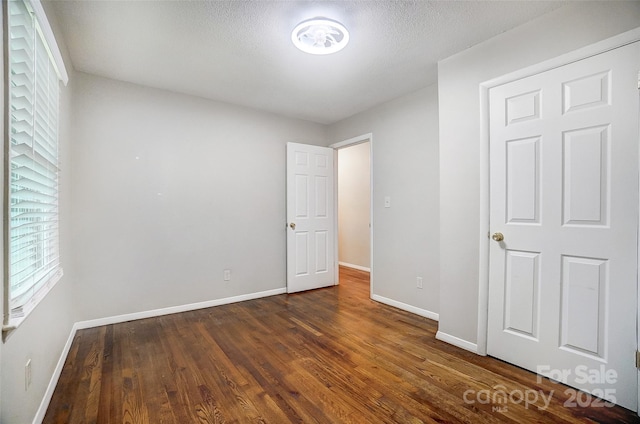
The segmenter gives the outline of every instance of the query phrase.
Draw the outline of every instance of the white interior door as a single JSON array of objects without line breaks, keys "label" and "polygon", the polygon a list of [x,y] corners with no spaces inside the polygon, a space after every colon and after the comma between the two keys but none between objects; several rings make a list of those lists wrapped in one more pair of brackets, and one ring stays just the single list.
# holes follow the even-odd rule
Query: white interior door
[{"label": "white interior door", "polygon": [[287,152],[287,289],[288,293],[319,288],[336,284],[335,261],[334,158],[334,150],[330,148],[293,143],[287,143]]},{"label": "white interior door", "polygon": [[503,241],[491,241],[490,258],[488,335],[487,346],[489,354],[637,411],[638,390],[634,360],[636,348],[638,185],[638,71],[640,67],[640,43],[635,43],[599,55],[490,89],[490,226],[494,237]]}]

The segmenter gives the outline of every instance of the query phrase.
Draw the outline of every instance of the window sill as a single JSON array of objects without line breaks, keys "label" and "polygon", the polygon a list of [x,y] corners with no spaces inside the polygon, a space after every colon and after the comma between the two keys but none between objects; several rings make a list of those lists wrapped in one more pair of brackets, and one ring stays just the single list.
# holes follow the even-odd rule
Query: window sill
[{"label": "window sill", "polygon": [[[56,274],[43,286],[31,298],[26,304],[21,307],[21,311],[17,313],[10,311],[5,318],[5,322],[2,327],[2,341],[5,342],[12,333],[14,331],[22,324],[31,313],[63,276],[63,270],[60,268]],[[9,309],[8,305],[5,304],[5,308]]]}]

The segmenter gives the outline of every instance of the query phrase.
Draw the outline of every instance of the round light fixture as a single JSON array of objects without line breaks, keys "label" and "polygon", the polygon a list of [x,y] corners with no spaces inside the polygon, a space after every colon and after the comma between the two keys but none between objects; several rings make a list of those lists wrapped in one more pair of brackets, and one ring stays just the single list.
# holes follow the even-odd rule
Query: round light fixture
[{"label": "round light fixture", "polygon": [[297,25],[292,32],[291,38],[295,46],[306,53],[321,55],[334,53],[344,48],[347,44],[349,40],[349,34],[346,28],[340,23],[330,19],[318,17],[304,21]]}]

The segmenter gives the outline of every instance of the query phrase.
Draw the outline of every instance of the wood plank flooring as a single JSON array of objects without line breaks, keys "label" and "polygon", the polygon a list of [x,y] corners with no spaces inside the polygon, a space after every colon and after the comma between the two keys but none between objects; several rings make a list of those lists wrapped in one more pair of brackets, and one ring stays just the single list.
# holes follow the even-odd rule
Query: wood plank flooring
[{"label": "wood plank flooring", "polygon": [[598,401],[587,407],[565,407],[571,399],[565,392],[568,388],[545,379],[539,382],[534,374],[489,357],[481,357],[436,340],[437,322],[370,301],[368,273],[342,268],[340,286],[291,295],[283,295],[183,313],[84,330],[77,333],[43,423],[467,423],[513,423],[638,422],[636,415],[620,407],[605,407]]}]

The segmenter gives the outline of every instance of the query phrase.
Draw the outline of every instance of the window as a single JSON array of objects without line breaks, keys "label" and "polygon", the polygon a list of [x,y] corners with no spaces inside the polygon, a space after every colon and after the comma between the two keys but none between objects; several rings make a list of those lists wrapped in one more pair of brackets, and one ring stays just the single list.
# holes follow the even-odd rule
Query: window
[{"label": "window", "polygon": [[5,244],[5,329],[15,327],[62,276],[59,251],[58,202],[58,128],[60,67],[66,81],[66,73],[62,64],[57,46],[47,41],[53,40],[52,33],[39,1],[5,1],[4,15],[5,56],[5,112],[7,116],[5,132],[5,226],[4,230]]}]

